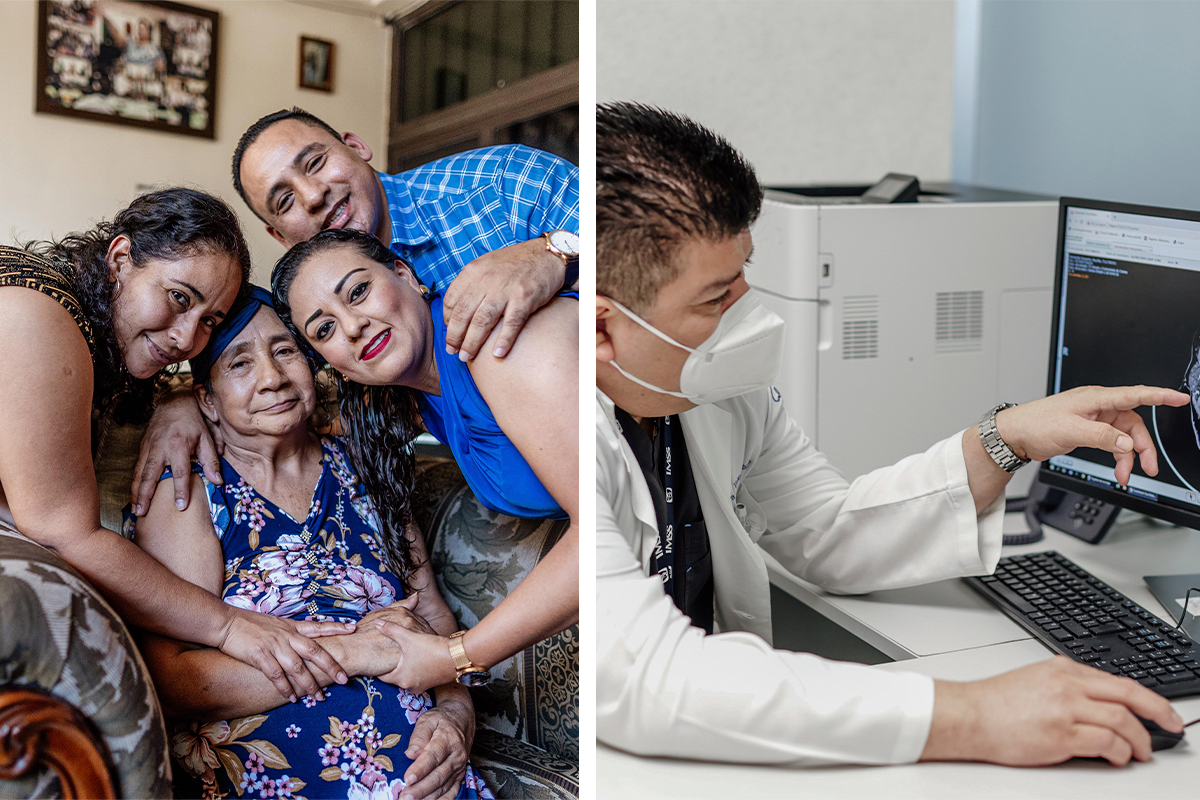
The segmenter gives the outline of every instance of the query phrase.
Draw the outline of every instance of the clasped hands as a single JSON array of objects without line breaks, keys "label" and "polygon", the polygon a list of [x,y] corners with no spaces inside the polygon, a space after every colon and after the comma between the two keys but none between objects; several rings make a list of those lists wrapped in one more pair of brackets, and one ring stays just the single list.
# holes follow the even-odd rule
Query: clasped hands
[{"label": "clasped hands", "polygon": [[[457,675],[449,650],[449,639],[438,634],[420,614],[416,613],[419,595],[414,592],[407,597],[384,608],[369,612],[359,623],[359,635],[369,639],[368,646],[380,659],[374,664],[379,670],[371,673],[390,684],[417,693],[455,681]],[[354,641],[355,634],[347,637],[347,641]]]}]

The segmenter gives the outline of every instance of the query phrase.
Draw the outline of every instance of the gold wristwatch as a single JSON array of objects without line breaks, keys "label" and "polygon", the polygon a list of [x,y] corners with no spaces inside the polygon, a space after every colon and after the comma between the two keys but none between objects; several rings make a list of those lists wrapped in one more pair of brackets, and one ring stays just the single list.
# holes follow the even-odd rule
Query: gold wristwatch
[{"label": "gold wristwatch", "polygon": [[560,229],[543,233],[547,251],[561,259],[566,269],[564,280],[563,289],[567,289],[578,282],[579,268],[580,245],[579,236],[569,231]]},{"label": "gold wristwatch", "polygon": [[468,687],[477,687],[487,685],[491,680],[491,675],[488,669],[475,665],[467,656],[462,641],[465,631],[460,630],[450,635],[449,640],[449,650],[457,675],[456,680],[461,684]]}]

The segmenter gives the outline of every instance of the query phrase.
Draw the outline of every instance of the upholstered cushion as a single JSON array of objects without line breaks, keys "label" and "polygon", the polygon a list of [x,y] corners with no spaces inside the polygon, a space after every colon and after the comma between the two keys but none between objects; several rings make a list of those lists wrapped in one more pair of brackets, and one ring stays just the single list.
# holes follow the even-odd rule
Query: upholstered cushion
[{"label": "upholstered cushion", "polygon": [[579,796],[579,771],[577,758],[567,759],[558,757],[522,741],[485,728],[479,728],[470,759],[477,771],[482,775],[497,798],[521,798],[525,800],[573,800]]},{"label": "upholstered cushion", "polygon": [[[120,796],[138,798],[171,797],[171,780],[162,715],[148,673],[121,619],[78,573],[55,554],[30,541],[9,534],[0,525],[0,608],[4,609],[4,623],[0,627],[0,684],[40,687],[70,704],[90,719],[108,747],[114,763]],[[0,797],[61,797],[57,777],[48,770],[18,781],[0,781]]]},{"label": "upholstered cushion", "polygon": [[140,443],[145,430],[143,425],[120,426],[110,423],[103,423],[98,427],[94,460],[101,514],[101,524],[110,530],[122,532],[122,509],[130,503],[132,477],[139,453]]},{"label": "upholstered cushion", "polygon": [[[569,524],[565,521],[517,519],[491,511],[476,501],[453,461],[422,458],[418,481],[417,521],[429,541],[430,556],[441,592],[463,627],[469,629],[501,601],[561,537]],[[544,749],[552,755],[577,764],[579,732],[578,626],[574,626],[493,667],[490,686],[472,691],[480,725]]]}]

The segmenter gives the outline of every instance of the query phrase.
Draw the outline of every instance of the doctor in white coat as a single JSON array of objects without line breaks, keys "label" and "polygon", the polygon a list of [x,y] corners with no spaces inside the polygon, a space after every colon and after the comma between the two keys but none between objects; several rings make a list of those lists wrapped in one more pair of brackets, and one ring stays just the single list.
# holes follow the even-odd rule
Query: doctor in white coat
[{"label": "doctor in white coat", "polygon": [[[1115,453],[1118,480],[1126,482],[1136,457],[1150,475],[1157,472],[1156,453],[1135,406],[1146,404],[1186,405],[1187,395],[1165,389],[1088,387],[993,413],[992,456],[975,426],[899,463],[848,482],[811,444],[770,384],[779,363],[778,319],[760,306],[742,275],[753,245],[749,231],[762,198],[753,170],[724,140],[684,117],[634,104],[613,104],[598,108],[597,269],[597,738],[633,753],[711,760],[788,764],[885,763],[956,759],[1027,765],[1055,763],[1076,756],[1100,756],[1115,764],[1150,759],[1150,738],[1135,714],[1178,732],[1183,723],[1164,698],[1130,681],[1059,657],[982,682],[952,683],[772,649],[768,574],[760,551],[768,552],[800,577],[833,591],[864,592],[992,571],[999,557],[1004,487],[1014,466],[1091,445]],[[679,415],[711,555],[714,636],[695,626],[666,592],[659,571],[660,526],[649,482],[618,420],[618,408],[651,435],[658,419]]]}]

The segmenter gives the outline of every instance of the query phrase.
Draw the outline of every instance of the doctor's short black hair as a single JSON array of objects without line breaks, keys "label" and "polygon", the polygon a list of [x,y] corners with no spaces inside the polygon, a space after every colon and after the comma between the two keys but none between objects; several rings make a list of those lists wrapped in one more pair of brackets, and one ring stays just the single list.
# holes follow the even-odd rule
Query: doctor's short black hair
[{"label": "doctor's short black hair", "polygon": [[679,275],[678,252],[688,238],[717,242],[739,234],[755,221],[762,205],[762,189],[751,164],[722,137],[681,114],[642,104],[622,102],[597,106],[597,293],[617,300],[638,313],[648,312],[654,305],[659,289]]}]

